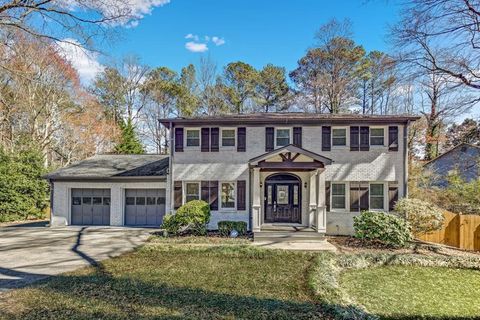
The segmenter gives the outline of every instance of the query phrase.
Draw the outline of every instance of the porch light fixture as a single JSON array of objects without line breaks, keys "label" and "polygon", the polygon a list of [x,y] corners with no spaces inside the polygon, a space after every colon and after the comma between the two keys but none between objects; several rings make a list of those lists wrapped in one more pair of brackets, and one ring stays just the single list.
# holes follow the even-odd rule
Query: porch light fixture
[{"label": "porch light fixture", "polygon": [[263,183],[261,181],[260,183],[260,188],[262,188],[263,187]]},{"label": "porch light fixture", "polygon": [[307,188],[308,184],[307,186],[307,182],[304,182],[304,188]]}]

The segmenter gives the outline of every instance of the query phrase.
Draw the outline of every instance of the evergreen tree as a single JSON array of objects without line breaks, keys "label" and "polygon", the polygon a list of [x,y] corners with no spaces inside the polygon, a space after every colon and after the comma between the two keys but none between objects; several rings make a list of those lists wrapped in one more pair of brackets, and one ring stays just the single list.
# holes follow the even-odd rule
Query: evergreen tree
[{"label": "evergreen tree", "polygon": [[123,121],[120,126],[121,128],[121,134],[120,143],[115,146],[115,150],[117,154],[140,154],[144,153],[144,148],[137,135],[135,131],[135,127],[130,119],[127,119],[127,122]]}]

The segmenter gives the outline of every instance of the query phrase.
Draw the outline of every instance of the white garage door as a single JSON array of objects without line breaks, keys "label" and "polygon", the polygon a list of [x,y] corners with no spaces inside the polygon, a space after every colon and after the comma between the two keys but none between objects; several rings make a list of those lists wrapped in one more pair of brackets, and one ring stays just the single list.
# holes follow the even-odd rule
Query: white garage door
[{"label": "white garage door", "polygon": [[125,225],[132,226],[160,226],[162,223],[166,208],[165,206],[166,190],[164,189],[125,189]]},{"label": "white garage door", "polygon": [[72,225],[110,225],[110,189],[72,189],[72,199],[71,222]]}]

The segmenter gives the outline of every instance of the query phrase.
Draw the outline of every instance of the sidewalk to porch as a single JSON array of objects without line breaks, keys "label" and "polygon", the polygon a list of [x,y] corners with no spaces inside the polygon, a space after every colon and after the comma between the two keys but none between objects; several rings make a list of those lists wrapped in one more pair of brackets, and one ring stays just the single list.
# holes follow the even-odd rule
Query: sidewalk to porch
[{"label": "sidewalk to porch", "polygon": [[311,241],[300,241],[288,242],[282,241],[278,242],[272,241],[256,241],[252,243],[252,245],[265,248],[272,249],[290,250],[301,251],[323,251],[336,252],[337,248],[325,239],[321,240]]}]

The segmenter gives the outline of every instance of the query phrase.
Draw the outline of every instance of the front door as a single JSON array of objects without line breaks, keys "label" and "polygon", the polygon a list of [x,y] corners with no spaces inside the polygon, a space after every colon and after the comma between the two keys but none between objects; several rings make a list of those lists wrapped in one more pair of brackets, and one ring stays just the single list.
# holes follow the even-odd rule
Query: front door
[{"label": "front door", "polygon": [[[301,194],[300,183],[299,181],[283,179],[275,179],[267,179],[265,191],[265,222],[270,223],[280,222],[281,223],[301,223],[301,209],[300,202]],[[285,178],[285,175],[276,177],[279,178]]]}]

